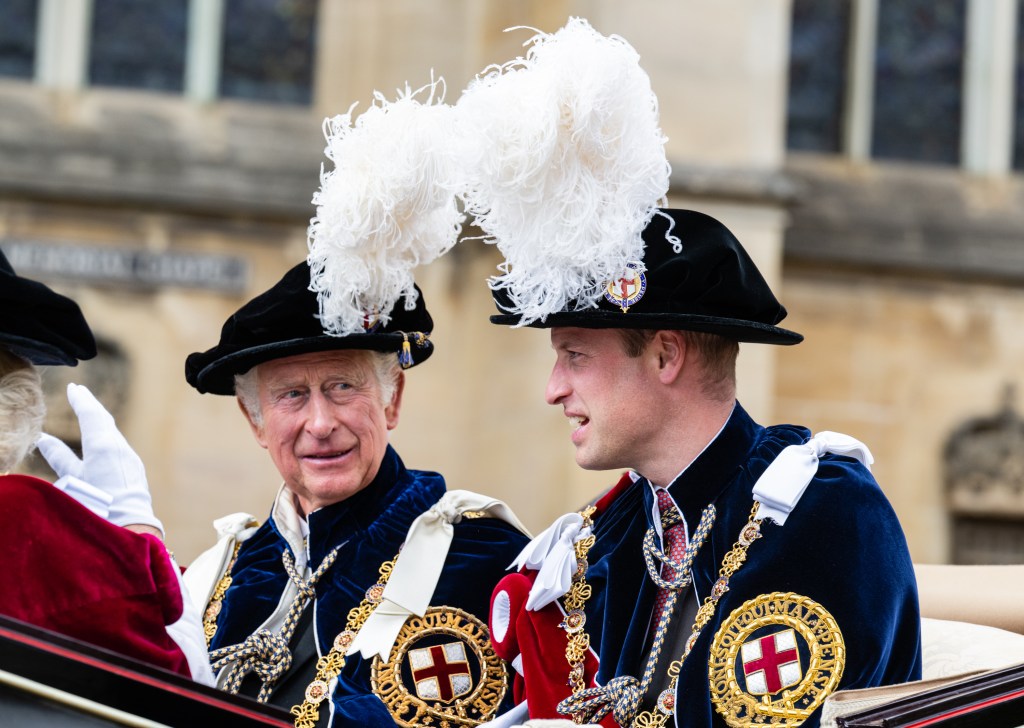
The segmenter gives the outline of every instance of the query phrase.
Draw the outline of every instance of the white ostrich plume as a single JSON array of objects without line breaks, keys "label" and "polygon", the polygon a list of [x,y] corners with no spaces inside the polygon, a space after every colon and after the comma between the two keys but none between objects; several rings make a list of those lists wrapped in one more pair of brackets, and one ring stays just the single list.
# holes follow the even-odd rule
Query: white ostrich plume
[{"label": "white ostrich plume", "polygon": [[657,100],[635,50],[621,37],[600,35],[582,18],[571,18],[565,27],[552,34],[539,33],[529,40],[527,56],[487,69],[469,85],[455,106],[464,140],[465,205],[488,242],[496,243],[505,258],[501,274],[490,279],[491,289],[506,289],[513,304],[508,313],[519,314],[522,326],[568,307],[593,307],[609,281],[622,277],[628,263],[642,260],[642,231],[668,192],[670,171],[659,123]]},{"label": "white ostrich plume", "polygon": [[376,91],[374,104],[353,122],[353,104],[348,113],[324,120],[325,154],[334,164],[332,171],[320,171],[320,188],[312,198],[317,208],[308,230],[311,289],[318,294],[321,323],[326,334],[342,336],[363,331],[367,316],[379,316],[382,324],[387,324],[392,307],[404,296],[406,310],[414,308],[417,299],[411,269],[430,262],[454,246],[465,218],[457,205],[452,107],[443,103],[444,82],[440,78],[412,93],[408,87],[391,103]]}]

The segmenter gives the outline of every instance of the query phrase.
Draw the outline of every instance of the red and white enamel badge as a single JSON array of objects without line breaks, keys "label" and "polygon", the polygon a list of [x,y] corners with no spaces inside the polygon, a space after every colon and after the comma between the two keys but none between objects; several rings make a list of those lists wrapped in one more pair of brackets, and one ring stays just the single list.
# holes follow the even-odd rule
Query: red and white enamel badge
[{"label": "red and white enamel badge", "polygon": [[378,656],[374,658],[371,677],[373,692],[383,701],[397,724],[404,727],[431,725],[453,728],[470,728],[487,721],[494,716],[508,688],[508,676],[504,662],[498,657],[491,646],[487,627],[473,615],[455,608],[442,606],[429,608],[422,617],[414,615],[407,619],[396,638],[390,658],[386,663]]},{"label": "red and white enamel badge", "polygon": [[638,264],[630,263],[626,267],[626,272],[622,277],[608,283],[604,296],[606,300],[620,308],[624,314],[629,308],[640,300],[646,291],[646,277],[640,270]]},{"label": "red and white enamel badge", "polygon": [[410,650],[408,654],[409,665],[417,696],[424,700],[437,700],[448,703],[469,693],[474,685],[464,643],[456,641]]},{"label": "red and white enamel badge", "polygon": [[712,703],[728,725],[734,728],[762,725],[799,726],[821,706],[827,696],[837,689],[845,666],[846,653],[843,635],[831,614],[820,604],[806,597],[793,593],[776,592],[757,596],[737,608],[723,621],[712,642],[709,655],[709,685]]},{"label": "red and white enamel badge", "polygon": [[771,695],[799,683],[803,676],[803,672],[794,629],[784,629],[746,642],[741,647],[740,652],[747,692],[756,695]]}]

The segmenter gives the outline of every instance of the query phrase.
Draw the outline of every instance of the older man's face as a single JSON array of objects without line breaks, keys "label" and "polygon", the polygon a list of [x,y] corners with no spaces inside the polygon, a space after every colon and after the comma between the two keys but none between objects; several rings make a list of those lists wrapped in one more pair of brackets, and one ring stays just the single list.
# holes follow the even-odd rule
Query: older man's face
[{"label": "older man's face", "polygon": [[376,475],[387,447],[387,432],[397,425],[401,399],[402,383],[401,378],[390,401],[383,403],[381,388],[369,353],[358,349],[304,354],[263,363],[258,368],[258,396],[262,411],[262,423],[250,422],[257,440],[269,453],[287,486],[296,497],[304,513],[346,499],[368,485]]}]

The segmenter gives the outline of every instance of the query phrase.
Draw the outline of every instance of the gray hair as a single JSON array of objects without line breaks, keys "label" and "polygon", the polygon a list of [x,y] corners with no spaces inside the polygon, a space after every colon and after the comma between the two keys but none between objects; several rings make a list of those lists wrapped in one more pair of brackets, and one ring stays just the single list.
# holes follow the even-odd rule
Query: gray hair
[{"label": "gray hair", "polygon": [[32,451],[41,432],[46,411],[40,375],[37,369],[30,363],[0,348],[0,473],[9,472]]},{"label": "gray hair", "polygon": [[[371,367],[379,385],[382,404],[386,406],[394,396],[402,370],[395,353],[364,350],[370,358]],[[234,376],[235,394],[256,426],[262,426],[263,422],[261,404],[259,400],[258,377],[259,364],[245,372]]]}]

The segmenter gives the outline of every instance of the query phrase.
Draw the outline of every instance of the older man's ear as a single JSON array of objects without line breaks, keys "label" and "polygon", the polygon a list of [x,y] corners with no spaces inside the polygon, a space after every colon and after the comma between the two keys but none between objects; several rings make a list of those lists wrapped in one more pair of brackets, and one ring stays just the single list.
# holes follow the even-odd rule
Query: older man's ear
[{"label": "older man's ear", "polygon": [[396,383],[394,391],[390,401],[385,408],[385,417],[388,430],[392,430],[398,425],[405,380],[405,376],[404,372],[398,371],[396,378]]},{"label": "older man's ear", "polygon": [[260,446],[266,449],[267,445],[264,436],[262,421],[258,421],[250,412],[241,397],[236,397],[236,403],[248,422],[256,440]]}]

